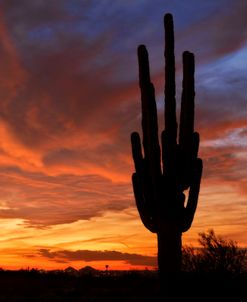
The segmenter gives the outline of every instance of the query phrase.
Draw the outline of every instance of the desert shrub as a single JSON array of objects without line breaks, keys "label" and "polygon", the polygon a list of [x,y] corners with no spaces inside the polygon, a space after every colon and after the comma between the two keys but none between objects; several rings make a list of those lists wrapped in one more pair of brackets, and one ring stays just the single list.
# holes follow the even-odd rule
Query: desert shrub
[{"label": "desert shrub", "polygon": [[183,247],[183,259],[182,266],[184,271],[202,271],[207,272],[230,273],[234,273],[238,274],[246,270],[246,260],[247,254],[246,249],[239,248],[236,242],[232,240],[223,239],[221,236],[217,236],[213,230],[209,230],[208,232],[199,233],[199,238],[198,240],[201,247],[197,249],[192,247],[188,246]]},{"label": "desert shrub", "polygon": [[188,272],[193,272],[198,271],[199,266],[198,259],[199,261],[199,256],[196,249],[194,247],[190,246],[183,246],[182,253],[182,270]]}]

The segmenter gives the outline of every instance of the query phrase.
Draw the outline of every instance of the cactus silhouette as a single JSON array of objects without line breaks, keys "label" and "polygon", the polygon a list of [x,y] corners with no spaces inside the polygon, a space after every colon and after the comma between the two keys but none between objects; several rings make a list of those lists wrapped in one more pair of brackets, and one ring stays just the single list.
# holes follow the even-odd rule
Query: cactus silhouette
[{"label": "cactus silhouette", "polygon": [[[132,153],[136,171],[132,176],[133,189],[137,207],[144,226],[153,233],[157,233],[158,247],[158,264],[160,274],[175,273],[181,271],[181,257],[182,233],[188,230],[192,223],[197,205],[202,171],[202,160],[197,157],[199,145],[199,134],[194,131],[194,55],[186,50],[183,54],[183,72],[182,95],[180,116],[179,135],[177,133],[175,86],[175,71],[174,38],[173,19],[171,13],[164,16],[165,40],[165,128],[161,136],[161,152],[159,141],[157,114],[154,86],[151,82],[150,77],[148,53],[144,45],[138,46],[139,76],[139,82],[141,94],[142,112],[143,152],[139,135],[136,131],[131,134]],[[187,202],[184,192],[188,188],[188,197]]]}]

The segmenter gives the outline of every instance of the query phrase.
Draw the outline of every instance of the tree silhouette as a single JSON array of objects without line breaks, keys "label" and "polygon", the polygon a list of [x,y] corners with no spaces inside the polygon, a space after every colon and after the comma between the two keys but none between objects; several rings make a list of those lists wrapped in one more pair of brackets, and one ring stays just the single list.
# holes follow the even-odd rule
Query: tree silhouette
[{"label": "tree silhouette", "polygon": [[[194,55],[186,50],[183,54],[183,86],[180,118],[179,135],[177,140],[176,102],[175,95],[175,64],[173,19],[171,14],[166,14],[164,18],[165,38],[165,129],[162,133],[161,139],[162,155],[160,149],[158,129],[157,113],[154,87],[150,79],[148,52],[143,44],[138,47],[139,73],[139,83],[141,92],[142,114],[142,126],[143,138],[142,142],[144,154],[142,152],[141,139],[137,132],[131,133],[132,153],[136,171],[132,177],[133,187],[137,208],[144,226],[153,233],[157,233],[158,245],[158,263],[160,275],[179,272],[181,268],[181,244],[182,233],[188,230],[192,223],[198,200],[202,170],[202,160],[197,157],[199,145],[199,134],[194,131]],[[187,204],[184,191],[189,189]]]}]

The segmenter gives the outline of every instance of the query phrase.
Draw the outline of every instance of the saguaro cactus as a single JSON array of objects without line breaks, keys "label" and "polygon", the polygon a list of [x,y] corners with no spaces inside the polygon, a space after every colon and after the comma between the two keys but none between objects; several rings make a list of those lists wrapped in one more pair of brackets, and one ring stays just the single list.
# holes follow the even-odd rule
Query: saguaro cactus
[{"label": "saguaro cactus", "polygon": [[[166,14],[164,18],[165,38],[165,129],[162,133],[161,138],[162,153],[160,150],[156,104],[154,87],[150,79],[148,53],[144,45],[138,46],[139,74],[139,83],[141,92],[142,114],[142,124],[143,138],[142,142],[144,154],[143,155],[140,136],[136,131],[131,134],[132,152],[136,171],[132,177],[133,187],[137,208],[144,226],[152,232],[157,233],[158,245],[158,263],[160,274],[180,272],[181,266],[181,245],[182,233],[188,230],[192,223],[198,200],[202,170],[202,160],[197,157],[199,145],[199,134],[194,131],[194,55],[186,50],[183,54],[183,76],[181,109],[180,118],[179,135],[177,139],[176,103],[175,94],[175,64],[173,19],[171,14]],[[187,202],[184,192],[189,189]]]}]

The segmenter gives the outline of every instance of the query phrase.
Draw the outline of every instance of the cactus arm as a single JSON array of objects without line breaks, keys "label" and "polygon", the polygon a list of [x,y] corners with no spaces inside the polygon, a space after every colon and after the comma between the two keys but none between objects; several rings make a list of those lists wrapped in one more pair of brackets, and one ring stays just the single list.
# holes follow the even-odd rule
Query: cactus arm
[{"label": "cactus arm", "polygon": [[183,54],[183,78],[181,108],[180,118],[179,137],[179,144],[182,148],[188,152],[190,150],[191,140],[192,135],[194,131],[194,98],[195,94],[194,87],[194,69],[195,71],[194,55],[186,50]]},{"label": "cactus arm", "polygon": [[183,219],[182,232],[186,232],[190,227],[192,223],[197,206],[199,193],[200,189],[200,185],[203,167],[202,161],[199,157],[195,162],[195,166],[194,168],[193,175],[189,192],[189,195],[187,205],[185,209],[184,210],[184,215]]},{"label": "cactus arm", "polygon": [[[144,179],[145,185],[144,191],[146,190],[145,198],[150,205],[150,208],[152,208],[152,216],[156,209],[159,198],[159,187],[161,175],[160,156],[160,149],[158,137],[158,130],[157,111],[155,97],[155,93],[153,85],[150,80],[149,61],[148,57],[148,53],[144,45],[140,45],[138,48],[139,78],[139,83],[141,92],[142,114],[142,126],[143,138],[144,160],[144,165],[142,178]],[[147,191],[147,186],[149,188]]]},{"label": "cactus arm", "polygon": [[200,139],[199,133],[198,132],[194,132],[192,136],[192,146],[191,150],[192,154],[192,157],[194,160],[197,159],[199,147]]},{"label": "cactus arm", "polygon": [[195,106],[194,101],[195,94],[194,83],[194,74],[195,68],[194,55],[186,50],[183,54],[183,85],[180,117],[179,138],[179,144],[180,154],[182,161],[181,179],[182,187],[181,185],[182,190],[189,188],[189,193],[187,205],[184,211],[182,222],[182,232],[187,231],[191,226],[197,206],[202,172],[202,160],[197,158],[199,146],[199,134],[194,131],[194,110]]},{"label": "cactus arm", "polygon": [[174,38],[173,19],[171,14],[166,14],[164,18],[165,38],[165,50],[164,54],[165,58],[165,128],[167,135],[171,136],[174,141],[176,141],[177,135],[176,107],[176,101],[175,96],[176,92],[175,77],[175,66],[174,43]]},{"label": "cactus arm", "polygon": [[155,220],[150,214],[150,209],[149,211],[148,206],[145,202],[145,200],[143,194],[143,190],[140,188],[142,187],[140,183],[140,181],[137,174],[135,172],[132,176],[132,181],[134,192],[135,199],[137,208],[142,222],[145,227],[151,232],[153,233],[157,233],[157,228]]},{"label": "cactus arm", "polygon": [[180,189],[184,190],[189,188],[192,176],[191,167],[196,159],[195,152],[193,152],[194,146],[193,147],[194,139],[194,98],[195,94],[194,83],[194,69],[195,71],[194,55],[186,50],[183,54],[183,78],[181,108],[180,118],[179,137],[179,147],[181,160],[180,179]]},{"label": "cactus arm", "polygon": [[177,143],[177,131],[176,108],[176,99],[175,70],[174,40],[173,18],[171,14],[166,14],[164,18],[165,40],[165,49],[164,53],[165,61],[165,92],[164,90],[165,98],[165,110],[164,114],[165,120],[165,129],[162,133],[161,139],[162,143],[162,151],[163,173],[165,176],[169,175],[169,178],[171,181],[175,179],[174,171],[176,171]]},{"label": "cactus arm", "polygon": [[157,183],[157,178],[161,176],[160,165],[160,149],[158,137],[158,130],[157,111],[155,97],[155,93],[153,85],[150,80],[149,61],[148,57],[148,53],[144,45],[140,45],[138,48],[139,77],[139,83],[141,92],[142,112],[142,123],[143,137],[144,157],[150,170],[153,180]]},{"label": "cactus arm", "polygon": [[133,132],[131,135],[131,136],[132,156],[134,161],[135,169],[138,175],[139,173],[139,176],[142,172],[143,166],[143,158],[141,146],[141,142],[139,134],[137,132]]},{"label": "cactus arm", "polygon": [[152,196],[153,192],[150,190],[149,186],[148,179],[145,167],[145,163],[142,154],[140,136],[136,131],[131,134],[132,154],[136,171],[132,176],[132,181],[134,192],[135,199],[137,208],[142,221],[145,227],[152,232],[156,232],[154,225],[154,215],[155,217],[152,201]]}]

